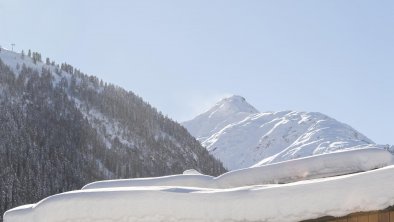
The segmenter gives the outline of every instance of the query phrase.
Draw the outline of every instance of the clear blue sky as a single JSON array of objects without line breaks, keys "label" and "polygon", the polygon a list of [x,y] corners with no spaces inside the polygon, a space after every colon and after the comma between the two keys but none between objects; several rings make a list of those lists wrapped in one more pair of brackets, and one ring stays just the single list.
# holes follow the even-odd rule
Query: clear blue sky
[{"label": "clear blue sky", "polygon": [[172,118],[179,121],[186,120],[203,111],[221,97],[231,94],[238,94],[246,97],[248,101],[261,111],[297,110],[302,111],[318,111],[349,124],[376,142],[381,144],[394,143],[394,0],[366,1],[360,0],[290,1],[248,1],[214,0],[200,1],[100,0],[0,0],[0,44],[4,47],[10,47],[10,43],[16,43],[16,50],[29,49],[35,50],[59,62],[66,61],[85,72],[119,85],[140,95],[147,101]]}]

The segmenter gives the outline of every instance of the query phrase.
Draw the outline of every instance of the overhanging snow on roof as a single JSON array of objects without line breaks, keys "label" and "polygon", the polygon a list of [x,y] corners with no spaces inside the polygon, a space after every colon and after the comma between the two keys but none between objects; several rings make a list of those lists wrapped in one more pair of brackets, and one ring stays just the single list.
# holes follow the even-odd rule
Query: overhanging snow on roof
[{"label": "overhanging snow on roof", "polygon": [[[341,217],[355,212],[381,210],[394,205],[394,168],[391,154],[383,150],[364,150],[366,158],[353,162],[365,166],[369,165],[372,158],[377,165],[386,167],[370,171],[326,178],[320,178],[282,184],[257,184],[245,186],[241,182],[259,181],[255,178],[266,176],[260,173],[266,171],[237,171],[233,179],[236,186],[229,188],[212,187],[182,186],[187,180],[188,185],[204,185],[205,182],[195,182],[190,176],[198,177],[200,175],[178,175],[176,182],[167,179],[170,177],[151,179],[136,179],[132,187],[133,180],[128,180],[126,186],[117,187],[115,182],[105,188],[87,187],[82,190],[74,191],[51,196],[36,204],[13,209],[6,212],[4,218],[6,222],[45,222],[66,221],[70,222],[117,221],[176,221],[189,222],[202,221],[206,222],[231,221],[272,221],[276,222],[299,221],[327,216]],[[349,153],[337,154],[337,158],[349,159]],[[207,181],[214,180],[218,178],[205,177]],[[313,163],[308,169],[316,169]],[[326,162],[322,165],[318,162],[320,167],[325,166]]]}]

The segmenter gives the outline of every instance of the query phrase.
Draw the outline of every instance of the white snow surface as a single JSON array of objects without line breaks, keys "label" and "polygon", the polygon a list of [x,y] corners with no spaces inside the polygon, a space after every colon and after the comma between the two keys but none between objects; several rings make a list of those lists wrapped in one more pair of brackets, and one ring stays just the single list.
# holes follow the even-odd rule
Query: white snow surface
[{"label": "white snow surface", "polygon": [[194,169],[190,169],[185,171],[184,170],[183,175],[202,175],[200,172]]},{"label": "white snow surface", "polygon": [[[263,174],[257,169],[269,166],[264,166],[237,171],[222,175],[223,184],[232,183],[231,188],[216,188],[203,186],[199,187],[190,187],[182,186],[186,181],[201,180],[203,175],[176,175],[178,181],[168,184],[168,177],[145,179],[145,185],[141,186],[142,180],[129,186],[116,187],[114,183],[106,188],[95,188],[63,193],[49,197],[36,204],[19,207],[6,212],[4,216],[4,222],[105,222],[124,222],[128,221],[139,222],[151,221],[180,222],[221,222],[254,221],[277,222],[298,221],[326,216],[343,216],[353,212],[379,210],[394,205],[394,165],[364,172],[333,177],[299,181],[285,184],[266,184],[260,183],[250,186],[244,186],[250,181],[256,180]],[[392,156],[387,151],[376,149],[367,149],[363,151],[347,151],[323,155],[319,157],[312,157],[305,159],[305,165],[324,165],[330,168],[338,164],[336,159],[353,158],[354,154],[357,170],[364,170],[392,163]],[[283,167],[283,163],[271,164],[271,171]],[[286,161],[292,167],[300,166],[295,163],[300,160]],[[363,158],[359,157],[360,152],[365,154]],[[206,181],[212,177],[205,176]],[[371,156],[372,162],[366,156]],[[286,171],[291,170],[286,168],[281,170]]]},{"label": "white snow surface", "polygon": [[217,103],[213,108],[206,112],[189,121],[182,123],[188,130],[195,137],[217,158],[221,160],[226,168],[231,170],[249,167],[256,164],[267,164],[314,155],[332,152],[345,149],[357,149],[369,147],[381,147],[354,129],[349,126],[323,114],[315,112],[299,112],[295,111],[267,112],[260,113],[248,103],[241,96],[232,96]]},{"label": "white snow surface", "polygon": [[193,122],[187,122],[183,123],[183,124],[193,136],[197,137],[200,141],[206,139],[216,132],[229,124],[239,121],[243,119],[251,114],[259,113],[259,111],[255,108],[246,102],[245,98],[238,96],[231,96],[233,97],[226,98],[219,102],[212,108],[208,111],[196,117]]},{"label": "white snow surface", "polygon": [[101,181],[90,183],[81,189],[90,189],[120,187],[168,186],[194,187],[213,188],[233,188],[237,187],[267,184],[279,184],[311,179],[329,177],[366,171],[390,165],[393,163],[393,156],[388,151],[381,149],[370,148],[366,149],[351,150],[313,156],[271,164],[252,167],[228,172],[217,177],[213,177],[201,174],[190,174],[176,175],[152,178],[145,178]]}]

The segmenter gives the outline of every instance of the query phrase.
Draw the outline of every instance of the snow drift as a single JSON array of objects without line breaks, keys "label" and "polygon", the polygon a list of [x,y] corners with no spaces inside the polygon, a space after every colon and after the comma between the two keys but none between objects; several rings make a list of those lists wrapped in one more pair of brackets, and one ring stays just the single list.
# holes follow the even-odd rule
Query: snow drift
[{"label": "snow drift", "polygon": [[[383,209],[394,204],[394,166],[386,166],[393,162],[392,155],[385,150],[373,149],[366,149],[340,152],[247,169],[231,172],[215,178],[209,176],[201,175],[194,171],[189,171],[184,175],[152,178],[98,182],[87,185],[82,190],[63,193],[49,197],[36,204],[23,206],[7,211],[4,216],[5,222],[95,222],[100,221],[111,222],[180,221],[184,222],[265,221],[278,222],[297,221],[325,216],[340,216],[359,211],[366,211]],[[337,175],[367,170],[371,171],[332,177],[301,181],[284,184],[268,184]]]},{"label": "snow drift", "polygon": [[206,222],[231,221],[271,221],[276,222],[297,221],[325,216],[343,216],[353,212],[383,209],[394,204],[394,167],[390,166],[372,171],[332,178],[311,180],[282,185],[260,185],[231,189],[217,189],[170,187],[129,187],[85,190],[70,192],[52,196],[36,204],[7,211],[4,217],[6,222],[50,222],[65,221],[69,222],[126,221],[140,222],[149,221],[172,221],[193,222],[202,221]]},{"label": "snow drift", "polygon": [[204,175],[177,175],[152,178],[113,180],[95,182],[87,185],[83,189],[109,188],[114,187],[130,187],[153,186],[173,186],[192,187],[215,188],[230,188],[255,185],[270,184],[287,183],[302,180],[342,175],[370,170],[390,165],[393,160],[393,156],[388,152],[383,149],[369,149],[351,150],[319,155],[267,165],[263,165],[229,172],[217,177],[213,177]]}]

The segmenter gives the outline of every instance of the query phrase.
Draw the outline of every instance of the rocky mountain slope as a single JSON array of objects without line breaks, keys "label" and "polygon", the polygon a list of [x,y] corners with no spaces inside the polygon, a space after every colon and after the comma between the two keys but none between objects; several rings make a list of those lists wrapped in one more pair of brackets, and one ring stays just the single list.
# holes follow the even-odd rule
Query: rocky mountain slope
[{"label": "rocky mountain slope", "polygon": [[230,170],[253,166],[256,166],[319,154],[327,153],[339,150],[373,147],[379,147],[384,148],[384,146],[379,146],[365,136],[349,126],[323,114],[315,112],[302,112],[292,111],[270,112],[260,112],[251,105],[241,96],[233,96],[219,101],[216,105],[206,112],[183,124],[189,131],[193,135],[207,148],[209,152],[222,161],[226,167]]},{"label": "rocky mountain slope", "polygon": [[136,95],[121,88],[104,82],[93,76],[86,75],[70,65],[65,64],[58,65],[48,59],[43,63],[40,53],[16,53],[0,48],[0,217],[5,210],[22,204],[33,203],[49,195],[70,190],[80,189],[84,185],[95,180],[167,175],[179,173],[191,168],[210,175],[217,175],[225,172],[222,164],[210,155],[205,148],[180,125],[163,115]]}]

